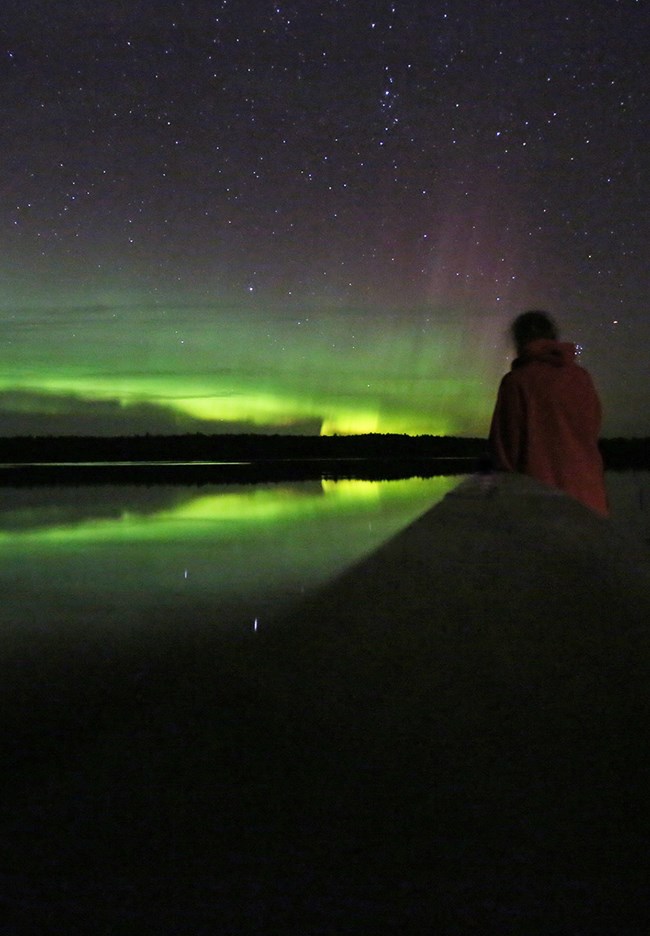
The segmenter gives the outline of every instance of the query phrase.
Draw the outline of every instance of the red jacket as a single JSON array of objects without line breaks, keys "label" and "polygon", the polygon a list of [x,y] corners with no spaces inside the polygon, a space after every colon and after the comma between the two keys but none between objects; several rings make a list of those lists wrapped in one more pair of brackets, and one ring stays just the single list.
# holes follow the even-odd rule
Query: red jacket
[{"label": "red jacket", "polygon": [[542,339],[531,342],[513,363],[511,370],[501,381],[490,431],[490,443],[496,466],[504,470],[527,474],[542,482],[561,489],[601,514],[608,514],[602,462],[598,444],[602,413],[599,399],[590,375],[574,361],[576,350],[573,344]]}]

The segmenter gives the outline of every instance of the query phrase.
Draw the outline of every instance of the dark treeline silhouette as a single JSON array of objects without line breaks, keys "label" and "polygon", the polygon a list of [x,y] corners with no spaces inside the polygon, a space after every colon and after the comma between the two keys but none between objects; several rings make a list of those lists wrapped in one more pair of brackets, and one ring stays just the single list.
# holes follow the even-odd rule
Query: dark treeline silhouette
[{"label": "dark treeline silhouette", "polygon": [[112,484],[245,484],[317,480],[324,478],[374,480],[472,473],[487,466],[487,447],[485,439],[472,438],[370,434],[358,436],[202,435],[172,436],[84,437],[15,437],[0,440],[0,484],[6,486]]},{"label": "dark treeline silhouette", "polygon": [[613,470],[639,469],[644,470],[650,469],[650,437],[638,438],[631,438],[616,437],[600,440],[600,447],[606,468]]},{"label": "dark treeline silhouette", "polygon": [[[0,439],[0,486],[112,484],[251,484],[272,481],[304,481],[322,478],[380,480],[406,477],[467,474],[491,469],[487,440],[481,438],[379,434],[348,436],[192,435],[171,436],[81,437],[16,437]],[[650,438],[601,440],[605,466],[609,469],[650,469]]]},{"label": "dark treeline silhouette", "polygon": [[[24,436],[0,438],[0,463],[14,463],[55,462],[60,463],[138,461],[251,461],[263,459],[318,459],[487,458],[488,446],[484,438],[471,437],[393,434],[338,435],[328,436],[293,436],[250,434],[209,435],[197,433],[181,435],[147,435],[112,437],[86,436]],[[650,438],[617,438],[602,439],[600,445],[607,468],[650,468]]]},{"label": "dark treeline silhouette", "polygon": [[9,437],[0,440],[0,463],[48,463],[171,461],[253,461],[257,460],[451,458],[481,458],[487,454],[486,439],[457,437],[378,434],[347,436],[295,436],[244,434],[222,435],[189,434],[174,436],[149,435],[116,437],[93,437],[79,436]]}]

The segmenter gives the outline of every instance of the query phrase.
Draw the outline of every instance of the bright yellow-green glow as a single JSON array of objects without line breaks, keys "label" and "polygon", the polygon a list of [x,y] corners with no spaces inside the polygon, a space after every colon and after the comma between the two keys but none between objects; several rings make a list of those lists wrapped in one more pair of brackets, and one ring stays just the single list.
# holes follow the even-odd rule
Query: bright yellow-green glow
[{"label": "bright yellow-green glow", "polygon": [[393,501],[409,499],[419,495],[430,496],[435,502],[458,485],[458,476],[441,476],[433,478],[413,478],[384,481],[369,481],[353,479],[333,480],[325,479],[321,481],[322,489],[329,499],[333,499],[350,504],[375,503],[389,499]]},{"label": "bright yellow-green glow", "polygon": [[409,501],[426,509],[459,483],[457,477],[438,477],[426,479],[416,478],[395,481],[371,482],[350,480],[340,481],[323,481],[318,485],[306,485],[297,491],[295,487],[253,487],[249,490],[231,493],[226,489],[210,494],[201,493],[187,498],[177,505],[147,515],[125,509],[118,518],[99,518],[15,530],[0,530],[0,547],[8,547],[17,540],[30,540],[43,544],[95,544],[158,541],[164,542],[229,537],[234,529],[241,536],[258,529],[279,530],[309,518],[347,516],[356,511],[401,509]]},{"label": "bright yellow-green glow", "polygon": [[[125,409],[141,404],[164,405],[167,409],[203,422],[250,423],[255,426],[290,426],[297,420],[310,418],[321,422],[321,435],[341,434],[398,433],[445,435],[451,432],[448,421],[441,419],[434,421],[429,413],[417,414],[408,411],[386,412],[359,407],[352,402],[331,399],[324,395],[319,399],[268,392],[254,393],[242,385],[229,385],[226,396],[226,388],[200,383],[193,385],[191,378],[168,378],[164,382],[146,377],[131,377],[127,379],[47,378],[37,383],[17,377],[12,379],[6,376],[0,379],[0,390],[22,390],[41,396],[51,396],[53,404],[57,398],[70,396],[86,402],[117,402]],[[185,395],[172,395],[182,391]]]},{"label": "bright yellow-green glow", "polygon": [[[323,491],[330,496],[345,500],[373,502],[379,500],[382,495],[382,484],[372,481],[366,481],[354,479],[334,480],[322,479]],[[389,489],[393,495],[399,494],[401,481],[390,482],[394,486]]]},{"label": "bright yellow-green glow", "polygon": [[34,331],[16,329],[5,345],[0,388],[0,409],[20,425],[20,415],[41,417],[42,431],[61,431],[62,423],[72,435],[83,420],[110,418],[111,434],[123,423],[125,433],[148,430],[148,418],[175,431],[279,431],[297,426],[325,434],[399,433],[444,435],[486,433],[496,383],[491,377],[486,384],[484,355],[472,347],[472,337],[442,326],[373,322],[342,313],[319,318],[310,331],[290,321],[263,321],[251,315],[190,310],[149,318],[129,308],[120,329],[108,312],[87,322],[79,312],[78,332],[58,325],[56,319]]},{"label": "bright yellow-green glow", "polygon": [[434,505],[459,478],[440,478],[382,482],[331,482],[246,488],[216,487],[207,489],[119,487],[20,491],[9,512],[0,513],[0,591],[0,649],[5,660],[9,652],[22,656],[21,642],[28,646],[35,628],[61,635],[74,646],[82,646],[94,635],[110,641],[131,634],[172,630],[184,639],[195,629],[241,628],[251,634],[272,624],[277,614],[301,601],[303,597],[373,551]]}]

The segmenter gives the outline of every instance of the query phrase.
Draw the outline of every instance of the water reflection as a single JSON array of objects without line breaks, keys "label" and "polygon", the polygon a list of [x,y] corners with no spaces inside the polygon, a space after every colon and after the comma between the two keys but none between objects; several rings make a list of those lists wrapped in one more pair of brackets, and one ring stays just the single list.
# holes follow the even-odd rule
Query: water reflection
[{"label": "water reflection", "polygon": [[366,554],[439,500],[461,480],[460,476],[374,482],[345,480],[221,488],[131,487],[48,488],[3,490],[0,505],[0,583],[5,597],[0,610],[3,634],[16,629],[71,627],[84,630],[196,622],[226,627],[261,627],[270,615]]}]

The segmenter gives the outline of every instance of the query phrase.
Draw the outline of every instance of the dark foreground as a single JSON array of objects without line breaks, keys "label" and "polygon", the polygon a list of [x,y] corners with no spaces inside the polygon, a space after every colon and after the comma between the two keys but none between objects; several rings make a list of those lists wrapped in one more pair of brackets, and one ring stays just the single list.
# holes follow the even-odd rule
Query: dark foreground
[{"label": "dark foreground", "polygon": [[229,643],[212,635],[209,620],[170,622],[169,631],[123,645],[62,646],[45,630],[40,646],[18,647],[3,661],[4,760],[2,860],[3,934],[296,934],[490,933],[509,934],[645,934],[648,930],[648,738],[650,726],[650,568],[644,548],[623,540],[609,523],[524,478],[476,478],[274,628]]}]

